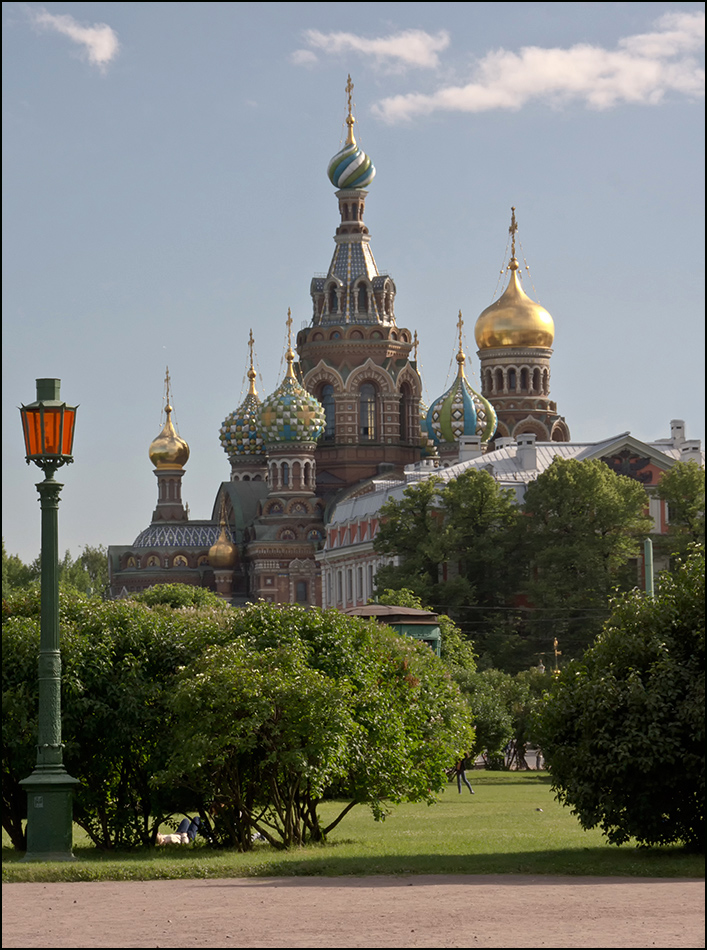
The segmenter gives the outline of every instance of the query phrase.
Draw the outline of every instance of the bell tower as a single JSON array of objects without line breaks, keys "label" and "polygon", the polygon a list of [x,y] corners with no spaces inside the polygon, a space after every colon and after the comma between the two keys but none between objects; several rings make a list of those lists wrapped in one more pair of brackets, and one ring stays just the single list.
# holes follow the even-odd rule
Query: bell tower
[{"label": "bell tower", "polygon": [[305,387],[322,402],[327,420],[317,448],[317,490],[326,496],[387,470],[401,473],[405,465],[420,460],[420,411],[421,381],[414,360],[409,359],[414,344],[410,330],[397,327],[394,308],[396,289],[392,276],[379,272],[371,247],[369,230],[364,222],[365,198],[376,171],[369,156],[358,145],[355,136],[352,100],[353,84],[349,75],[346,88],[348,103],[346,144],[329,162],[328,177],[337,190],[340,219],[334,238],[335,250],[326,276],[313,278],[310,287],[313,304],[312,324],[298,333],[299,367]]}]

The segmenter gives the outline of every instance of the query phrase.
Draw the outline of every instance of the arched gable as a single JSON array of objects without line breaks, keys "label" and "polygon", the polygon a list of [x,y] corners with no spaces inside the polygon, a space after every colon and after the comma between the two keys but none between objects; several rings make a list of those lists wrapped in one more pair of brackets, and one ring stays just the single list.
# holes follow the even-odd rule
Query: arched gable
[{"label": "arched gable", "polygon": [[395,392],[395,383],[389,373],[377,364],[369,357],[367,361],[359,367],[353,370],[346,381],[345,390],[347,393],[354,394],[358,393],[361,385],[366,382],[372,382],[377,386],[382,394],[386,394]]}]

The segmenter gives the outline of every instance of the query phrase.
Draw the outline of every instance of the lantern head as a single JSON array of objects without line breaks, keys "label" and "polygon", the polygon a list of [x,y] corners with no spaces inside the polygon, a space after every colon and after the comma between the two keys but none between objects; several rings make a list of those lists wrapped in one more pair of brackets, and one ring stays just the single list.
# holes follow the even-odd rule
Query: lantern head
[{"label": "lantern head", "polygon": [[37,401],[20,408],[26,452],[26,460],[28,464],[32,461],[42,468],[50,467],[54,469],[62,465],[74,461],[72,456],[75,421],[77,406],[67,406],[60,398],[60,379],[36,379]]}]

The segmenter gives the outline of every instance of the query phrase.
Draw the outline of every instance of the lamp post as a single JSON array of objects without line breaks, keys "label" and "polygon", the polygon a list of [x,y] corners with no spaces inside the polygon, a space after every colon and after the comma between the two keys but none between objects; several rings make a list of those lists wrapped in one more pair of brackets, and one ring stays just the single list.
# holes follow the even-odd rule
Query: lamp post
[{"label": "lamp post", "polygon": [[53,478],[57,468],[73,461],[72,454],[76,408],[60,401],[60,379],[36,379],[37,400],[20,408],[25,444],[27,463],[33,462],[44,471],[45,479],[36,486],[40,496],[41,516],[41,624],[39,662],[39,693],[37,758],[34,772],[21,782],[28,795],[27,850],[24,860],[72,860],[72,791],[77,782],[64,769],[61,736],[61,668],[59,628],[58,567],[58,510],[60,490],[64,487]]}]

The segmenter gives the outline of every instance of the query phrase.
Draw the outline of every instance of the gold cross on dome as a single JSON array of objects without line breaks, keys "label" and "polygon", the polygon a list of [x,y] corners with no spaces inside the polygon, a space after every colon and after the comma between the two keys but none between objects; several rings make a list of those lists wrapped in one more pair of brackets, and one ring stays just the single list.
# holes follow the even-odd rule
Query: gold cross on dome
[{"label": "gold cross on dome", "polygon": [[509,228],[509,232],[511,236],[512,243],[511,252],[511,256],[515,259],[515,237],[518,227],[515,215],[515,207],[512,207],[512,213],[511,224]]}]

